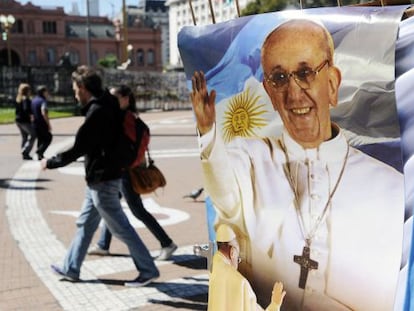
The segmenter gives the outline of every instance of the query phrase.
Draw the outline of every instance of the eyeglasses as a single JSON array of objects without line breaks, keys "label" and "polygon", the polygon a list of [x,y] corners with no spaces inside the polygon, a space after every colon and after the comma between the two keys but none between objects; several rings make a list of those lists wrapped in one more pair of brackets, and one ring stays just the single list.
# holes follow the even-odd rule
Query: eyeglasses
[{"label": "eyeglasses", "polygon": [[265,78],[266,81],[271,84],[274,89],[278,92],[283,92],[287,90],[289,83],[290,78],[293,77],[294,80],[300,88],[305,90],[310,88],[310,84],[314,81],[317,74],[324,68],[326,64],[329,64],[329,60],[324,60],[321,64],[314,69],[308,67],[304,67],[296,71],[293,71],[289,73],[280,69],[276,69],[269,74]]}]

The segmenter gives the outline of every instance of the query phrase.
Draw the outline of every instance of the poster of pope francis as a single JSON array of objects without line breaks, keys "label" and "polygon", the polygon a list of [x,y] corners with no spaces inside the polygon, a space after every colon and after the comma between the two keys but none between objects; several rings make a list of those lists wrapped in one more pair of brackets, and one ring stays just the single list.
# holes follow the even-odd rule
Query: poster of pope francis
[{"label": "poster of pope francis", "polygon": [[216,230],[221,223],[231,225],[237,237],[240,261],[238,271],[248,280],[260,306],[263,310],[270,304],[275,282],[281,282],[286,293],[281,310],[306,310],[329,311],[342,310],[379,311],[402,310],[407,282],[407,260],[410,242],[407,232],[411,232],[411,213],[405,201],[402,148],[395,93],[395,47],[404,7],[364,7],[327,8],[277,12],[245,17],[214,25],[186,27],[179,34],[178,42],[189,86],[197,130],[205,188],[213,203],[215,215],[213,226]]}]

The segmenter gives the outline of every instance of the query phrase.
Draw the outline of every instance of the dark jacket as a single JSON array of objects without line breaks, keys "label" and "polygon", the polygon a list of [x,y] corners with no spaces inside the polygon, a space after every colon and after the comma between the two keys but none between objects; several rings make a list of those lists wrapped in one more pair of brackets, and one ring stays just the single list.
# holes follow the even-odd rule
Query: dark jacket
[{"label": "dark jacket", "polygon": [[74,161],[80,157],[85,155],[85,177],[88,184],[120,178],[122,173],[121,165],[117,153],[117,146],[122,128],[122,114],[116,97],[113,96],[106,90],[102,96],[89,102],[86,106],[82,108],[82,112],[85,116],[85,120],[78,130],[76,134],[74,145],[68,150],[57,155],[47,161],[47,168],[51,169],[64,166]]},{"label": "dark jacket", "polygon": [[32,112],[31,105],[31,101],[29,98],[25,98],[19,103],[15,102],[15,120],[16,122],[25,123],[31,123],[31,118]]}]

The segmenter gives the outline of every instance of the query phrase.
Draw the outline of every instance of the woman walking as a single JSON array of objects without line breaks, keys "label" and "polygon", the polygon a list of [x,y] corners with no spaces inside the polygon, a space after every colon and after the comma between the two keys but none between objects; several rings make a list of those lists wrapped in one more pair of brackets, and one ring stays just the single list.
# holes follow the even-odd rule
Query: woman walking
[{"label": "woman walking", "polygon": [[18,90],[15,101],[15,121],[18,128],[21,134],[21,150],[22,156],[24,160],[32,160],[30,153],[33,147],[36,138],[36,134],[35,130],[33,126],[33,114],[31,108],[31,88],[29,84],[25,83],[21,83],[18,88]]},{"label": "woman walking", "polygon": [[[122,176],[121,192],[134,216],[139,220],[142,221],[159,242],[161,246],[160,252],[156,259],[157,260],[168,260],[176,250],[177,246],[158,222],[156,218],[149,212],[148,212],[144,206],[140,195],[133,190],[129,174],[126,170]],[[137,115],[136,102],[131,89],[125,85],[121,85],[120,87],[111,89],[111,93],[117,97],[122,110],[130,110]],[[112,235],[107,226],[104,223],[99,240],[96,245],[92,247],[88,252],[89,255],[100,255],[102,256],[109,255],[109,249],[112,237]]]}]

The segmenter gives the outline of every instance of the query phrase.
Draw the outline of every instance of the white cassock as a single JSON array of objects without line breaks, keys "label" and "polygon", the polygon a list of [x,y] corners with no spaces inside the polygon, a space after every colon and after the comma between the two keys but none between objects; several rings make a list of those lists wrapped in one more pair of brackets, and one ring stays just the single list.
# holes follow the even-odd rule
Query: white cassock
[{"label": "white cassock", "polygon": [[[249,279],[261,305],[268,305],[274,281],[282,281],[287,293],[281,310],[304,310],[327,311],[339,310],[392,311],[401,268],[403,248],[404,210],[404,190],[403,175],[391,167],[349,146],[341,130],[335,138],[321,144],[317,149],[303,149],[284,131],[281,138],[259,139],[235,139],[226,146],[214,129],[200,138],[202,164],[205,186],[217,210],[219,222],[228,222],[237,226],[242,260],[247,263],[245,275]],[[318,269],[309,269],[305,289],[299,288],[301,266],[294,261],[294,256],[302,255],[306,240],[311,235],[310,258],[318,263]],[[343,174],[329,205],[328,200],[343,170]],[[297,194],[297,205],[296,209],[294,190]],[[348,156],[344,167],[347,152]]]},{"label": "white cassock", "polygon": [[[257,299],[247,279],[231,266],[230,262],[219,250],[213,257],[212,272],[209,280],[208,311],[264,311],[257,303]],[[279,307],[273,303],[265,311],[279,311]]]}]

